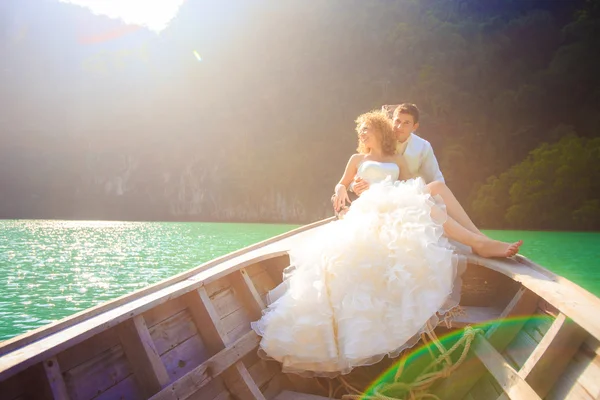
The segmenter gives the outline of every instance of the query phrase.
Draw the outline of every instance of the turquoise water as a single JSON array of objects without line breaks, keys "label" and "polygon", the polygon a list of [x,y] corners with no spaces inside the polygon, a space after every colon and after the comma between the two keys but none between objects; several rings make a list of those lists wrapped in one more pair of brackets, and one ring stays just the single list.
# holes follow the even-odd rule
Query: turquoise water
[{"label": "turquoise water", "polygon": [[144,287],[196,266],[216,257],[295,228],[291,225],[195,223],[168,223],[88,221],[7,220],[0,222],[0,340],[5,340],[19,334]]},{"label": "turquoise water", "polygon": [[499,240],[515,241],[521,238],[524,242],[520,253],[539,264],[556,273],[563,276],[596,295],[600,297],[600,232],[582,232],[518,231],[484,230],[483,232],[492,237]]},{"label": "turquoise water", "polygon": [[[0,340],[4,340],[172,276],[216,257],[287,231],[297,226],[291,225],[199,223],[20,220],[0,221]],[[525,243],[522,249],[524,255],[573,281],[600,296],[600,233],[497,231],[486,231],[493,237],[505,240],[523,239]]]}]

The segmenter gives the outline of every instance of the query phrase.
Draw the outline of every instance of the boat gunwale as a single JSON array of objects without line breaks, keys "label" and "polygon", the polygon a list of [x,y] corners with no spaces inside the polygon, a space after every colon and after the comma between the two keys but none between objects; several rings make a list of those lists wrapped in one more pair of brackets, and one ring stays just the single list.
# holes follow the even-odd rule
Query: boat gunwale
[{"label": "boat gunwale", "polygon": [[273,237],[226,254],[208,261],[202,264],[135,291],[97,305],[38,328],[18,335],[13,338],[0,342],[0,360],[5,355],[17,349],[76,324],[81,323],[98,315],[115,309],[125,303],[133,301],[187,279],[208,269],[253,251],[332,221],[337,217],[330,217],[297,228]]},{"label": "boat gunwale", "polygon": [[500,259],[485,258],[471,253],[467,257],[469,263],[485,267],[503,274],[522,285],[574,321],[596,339],[600,341],[600,319],[590,318],[590,314],[580,308],[600,309],[600,298],[573,282],[520,255],[514,258]]},{"label": "boat gunwale", "polygon": [[[116,326],[168,301],[182,296],[229,275],[234,272],[259,262],[287,255],[287,250],[276,250],[271,252],[264,253],[227,267],[221,270],[213,269],[201,271],[196,275],[206,274],[206,276],[199,278],[195,276],[174,283],[142,297],[97,314],[83,321],[77,322],[58,331],[49,334],[10,352],[0,355],[0,382],[16,374],[65,350],[81,343],[90,338]],[[77,330],[80,325],[92,323],[90,327],[83,330]],[[55,342],[49,345],[43,345],[40,349],[40,343],[46,340]],[[146,296],[151,298],[142,303],[135,304]],[[167,292],[156,296],[162,289]],[[75,332],[64,332],[73,328]]]}]

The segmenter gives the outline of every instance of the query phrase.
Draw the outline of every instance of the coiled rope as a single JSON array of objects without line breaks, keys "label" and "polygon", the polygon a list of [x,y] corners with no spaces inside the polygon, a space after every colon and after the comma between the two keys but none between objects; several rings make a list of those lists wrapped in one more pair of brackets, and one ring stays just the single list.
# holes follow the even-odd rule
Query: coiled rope
[{"label": "coiled rope", "polygon": [[[417,400],[428,399],[441,400],[435,395],[427,392],[434,382],[441,378],[447,378],[461,365],[468,355],[471,345],[477,334],[483,333],[482,329],[466,326],[463,331],[463,335],[450,349],[446,349],[435,333],[433,327],[428,323],[427,328],[421,337],[433,360],[413,381],[408,383],[400,381],[408,357],[402,357],[392,382],[383,382],[374,387],[371,393],[367,395],[352,385],[342,376],[337,377],[341,384],[334,392],[331,381],[329,381],[329,398],[333,399],[342,387],[348,392],[342,396],[342,400]],[[453,363],[452,356],[460,346],[464,346],[461,354],[457,361]],[[440,354],[436,357],[432,350],[432,346],[427,340],[427,335]]]}]

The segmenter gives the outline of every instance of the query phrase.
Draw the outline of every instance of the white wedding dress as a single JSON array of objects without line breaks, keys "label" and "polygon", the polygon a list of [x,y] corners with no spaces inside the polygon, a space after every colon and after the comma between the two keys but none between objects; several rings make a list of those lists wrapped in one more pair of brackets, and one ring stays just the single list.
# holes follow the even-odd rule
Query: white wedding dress
[{"label": "white wedding dress", "polygon": [[466,264],[464,257],[458,256],[443,234],[442,220],[433,220],[430,211],[435,204],[445,211],[442,201],[431,196],[421,178],[398,182],[399,170],[397,164],[366,161],[359,166],[358,175],[370,182],[370,188],[354,201],[344,217],[325,226],[289,251],[291,265],[284,273],[284,283],[271,292],[271,303],[260,320],[252,323],[252,327],[261,337],[259,356],[281,362],[283,371],[308,376],[333,376],[349,373],[354,367],[378,363],[384,356],[396,357],[402,350],[415,345],[428,323],[438,325],[441,315],[458,305],[460,295],[460,276]]}]

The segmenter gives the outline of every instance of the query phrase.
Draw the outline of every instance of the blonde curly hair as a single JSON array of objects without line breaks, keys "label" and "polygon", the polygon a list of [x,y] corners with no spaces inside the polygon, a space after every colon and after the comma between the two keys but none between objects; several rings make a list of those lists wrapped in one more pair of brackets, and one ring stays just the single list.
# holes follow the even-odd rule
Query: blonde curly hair
[{"label": "blonde curly hair", "polygon": [[[393,125],[391,120],[386,113],[379,110],[374,110],[363,114],[362,114],[355,120],[357,133],[360,134],[359,129],[363,123],[367,123],[373,130],[377,132],[376,136],[381,141],[382,150],[385,155],[392,155],[396,153],[396,145],[397,141],[393,129]],[[364,145],[359,138],[358,143],[357,151],[362,154],[368,154],[371,149]]]}]

